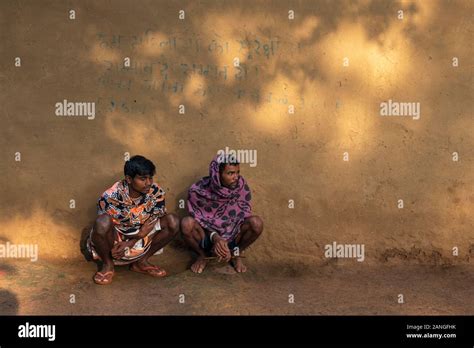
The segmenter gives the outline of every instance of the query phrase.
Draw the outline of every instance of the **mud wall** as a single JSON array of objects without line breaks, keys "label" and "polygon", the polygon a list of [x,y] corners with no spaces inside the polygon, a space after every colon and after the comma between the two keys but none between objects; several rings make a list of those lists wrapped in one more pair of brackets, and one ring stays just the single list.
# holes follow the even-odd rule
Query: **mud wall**
[{"label": "mud wall", "polygon": [[[264,219],[265,233],[252,250],[252,256],[264,260],[295,260],[325,263],[324,246],[333,242],[365,245],[365,262],[379,263],[395,259],[434,263],[472,262],[474,256],[473,189],[473,90],[472,1],[231,1],[1,1],[0,6],[0,65],[1,169],[0,234],[3,242],[38,244],[41,258],[81,258],[78,245],[81,232],[95,216],[95,202],[102,192],[121,177],[125,155],[144,154],[157,164],[156,180],[166,189],[168,209],[184,216],[178,204],[194,181],[207,174],[209,161],[220,148],[257,150],[257,166],[243,164],[241,170],[254,192],[254,211]],[[86,117],[56,116],[56,102],[95,102],[95,116]],[[390,101],[420,103],[420,116],[382,116],[381,103]],[[453,247],[459,248],[459,256],[453,256]]]}]

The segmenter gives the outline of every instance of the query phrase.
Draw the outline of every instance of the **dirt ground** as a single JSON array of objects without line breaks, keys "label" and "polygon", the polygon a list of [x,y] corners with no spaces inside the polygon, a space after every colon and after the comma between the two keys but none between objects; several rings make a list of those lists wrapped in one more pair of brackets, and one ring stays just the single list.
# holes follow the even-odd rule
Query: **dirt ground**
[{"label": "dirt ground", "polygon": [[[337,263],[315,265],[291,262],[258,262],[250,253],[246,259],[249,270],[246,274],[236,274],[230,266],[217,263],[210,264],[202,275],[193,274],[187,267],[191,261],[191,257],[186,251],[165,249],[164,253],[153,257],[151,261],[166,268],[170,275],[162,280],[129,271],[125,266],[117,267],[113,283],[108,286],[96,286],[91,279],[96,267],[95,263],[79,260],[58,262],[36,261],[9,261],[1,264],[0,314],[45,315],[138,315],[358,315],[464,315],[474,313],[473,271],[471,265],[460,265],[443,267],[422,265],[409,262],[376,266]],[[398,303],[398,294],[403,294],[404,304]],[[184,295],[184,303],[180,303],[180,294]],[[294,296],[294,303],[289,303],[290,295]],[[71,295],[75,296],[75,303],[71,303]]]}]

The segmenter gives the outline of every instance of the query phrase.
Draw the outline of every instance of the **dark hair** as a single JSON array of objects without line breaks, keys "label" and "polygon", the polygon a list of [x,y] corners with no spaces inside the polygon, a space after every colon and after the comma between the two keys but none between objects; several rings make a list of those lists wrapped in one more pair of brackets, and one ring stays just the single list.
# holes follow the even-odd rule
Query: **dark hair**
[{"label": "dark hair", "polygon": [[124,174],[129,176],[133,178],[137,175],[148,175],[152,176],[155,174],[156,170],[155,166],[152,161],[149,160],[143,156],[135,155],[125,162],[124,169]]},{"label": "dark hair", "polygon": [[219,172],[221,175],[227,165],[233,165],[233,166],[241,164],[237,161],[237,160],[235,156],[231,155],[227,156],[226,156],[220,161],[219,162]]}]

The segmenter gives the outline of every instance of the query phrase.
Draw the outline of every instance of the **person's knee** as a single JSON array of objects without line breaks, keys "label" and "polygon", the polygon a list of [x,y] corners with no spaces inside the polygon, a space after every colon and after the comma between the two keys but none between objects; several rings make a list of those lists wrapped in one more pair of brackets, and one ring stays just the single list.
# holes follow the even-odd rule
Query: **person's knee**
[{"label": "person's knee", "polygon": [[104,237],[111,231],[113,224],[112,218],[108,215],[106,214],[102,214],[97,217],[95,223],[93,231],[93,235],[98,235],[102,237]]},{"label": "person's knee", "polygon": [[249,218],[249,221],[251,229],[255,234],[260,235],[263,231],[263,223],[262,219],[258,216],[253,216]]},{"label": "person's knee", "polygon": [[195,220],[191,217],[189,216],[185,217],[181,220],[181,230],[183,235],[187,237],[188,237],[192,236],[192,232],[194,227]]},{"label": "person's knee", "polygon": [[176,214],[170,213],[165,216],[168,229],[171,234],[176,235],[178,234],[179,230],[179,219]]}]

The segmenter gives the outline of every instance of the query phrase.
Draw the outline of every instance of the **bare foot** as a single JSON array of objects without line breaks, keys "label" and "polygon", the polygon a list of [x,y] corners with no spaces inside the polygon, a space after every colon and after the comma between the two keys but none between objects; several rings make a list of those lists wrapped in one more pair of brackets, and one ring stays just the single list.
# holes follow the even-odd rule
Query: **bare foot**
[{"label": "bare foot", "polygon": [[241,257],[234,257],[236,258],[232,259],[231,263],[237,273],[243,273],[247,271],[247,267],[244,265]]},{"label": "bare foot", "polygon": [[207,260],[200,256],[197,259],[193,264],[191,267],[191,270],[195,273],[202,273],[202,272],[205,268],[207,266],[208,260]]}]

